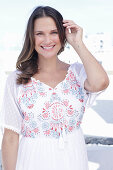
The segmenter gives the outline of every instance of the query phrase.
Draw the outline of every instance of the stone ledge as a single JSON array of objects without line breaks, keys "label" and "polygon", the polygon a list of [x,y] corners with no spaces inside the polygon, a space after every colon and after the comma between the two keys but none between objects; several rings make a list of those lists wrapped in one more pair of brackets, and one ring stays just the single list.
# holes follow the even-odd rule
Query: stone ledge
[{"label": "stone ledge", "polygon": [[113,145],[113,138],[109,137],[105,137],[95,136],[89,136],[85,135],[85,143],[88,144],[96,144],[109,145]]}]

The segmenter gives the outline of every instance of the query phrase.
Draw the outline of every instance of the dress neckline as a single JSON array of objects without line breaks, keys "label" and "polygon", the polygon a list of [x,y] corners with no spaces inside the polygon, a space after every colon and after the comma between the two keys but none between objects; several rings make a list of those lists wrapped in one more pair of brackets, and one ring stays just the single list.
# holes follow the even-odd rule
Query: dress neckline
[{"label": "dress neckline", "polygon": [[65,82],[67,77],[68,77],[71,66],[71,63],[67,70],[67,73],[64,79],[58,83],[55,87],[51,87],[51,86],[43,82],[38,79],[36,79],[33,77],[31,77],[31,80],[35,82],[39,83],[53,90],[57,89],[58,86],[64,82]]}]

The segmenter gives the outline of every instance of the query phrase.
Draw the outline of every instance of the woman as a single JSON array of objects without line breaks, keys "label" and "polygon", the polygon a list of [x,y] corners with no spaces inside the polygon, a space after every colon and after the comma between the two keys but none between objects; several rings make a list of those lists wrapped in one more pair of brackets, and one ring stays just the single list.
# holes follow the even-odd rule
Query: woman
[{"label": "woman", "polygon": [[[92,98],[98,94],[98,92],[104,90],[109,84],[108,76],[102,67],[91,54],[85,46],[82,40],[82,35],[83,31],[82,28],[70,20],[63,20],[62,16],[59,12],[52,8],[47,6],[40,6],[35,9],[29,19],[26,32],[23,48],[17,62],[17,70],[9,75],[6,84],[2,114],[2,125],[4,128],[4,134],[2,144],[2,163],[5,170],[59,170],[88,170],[88,163],[84,139],[80,125],[85,109],[86,105],[91,104]],[[70,65],[63,62],[58,59],[58,55],[64,50],[64,48],[67,41],[75,50],[78,54],[83,64],[75,63]],[[22,137],[19,143],[19,136],[22,135]]]}]

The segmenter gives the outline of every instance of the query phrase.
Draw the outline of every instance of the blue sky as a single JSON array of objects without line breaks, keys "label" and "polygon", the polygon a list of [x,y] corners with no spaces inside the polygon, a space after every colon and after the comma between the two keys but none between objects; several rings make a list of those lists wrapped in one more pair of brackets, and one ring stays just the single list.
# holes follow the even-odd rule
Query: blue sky
[{"label": "blue sky", "polygon": [[22,39],[23,36],[25,31],[26,25],[28,18],[32,11],[35,6],[42,5],[48,5],[53,7],[60,11],[65,19],[71,19],[73,20],[82,27],[83,27],[85,32],[89,34],[100,32],[110,33],[113,39],[113,21],[112,23],[113,17],[113,0],[18,0],[20,1],[14,0],[9,0],[11,1],[5,0],[1,0],[0,5],[0,43],[5,36],[5,41],[8,41],[7,40],[12,42],[11,37],[14,33],[18,38]]}]

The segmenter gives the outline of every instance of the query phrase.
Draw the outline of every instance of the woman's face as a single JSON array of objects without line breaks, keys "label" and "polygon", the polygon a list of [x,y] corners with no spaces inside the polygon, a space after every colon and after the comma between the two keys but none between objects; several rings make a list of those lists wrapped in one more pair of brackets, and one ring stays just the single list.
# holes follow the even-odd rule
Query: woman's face
[{"label": "woman's face", "polygon": [[35,20],[34,25],[34,31],[35,45],[35,49],[37,52],[39,57],[42,57],[48,59],[46,58],[56,57],[57,55],[57,54],[61,48],[61,45],[58,32],[55,21],[50,17],[41,17],[43,18],[39,18]]}]

